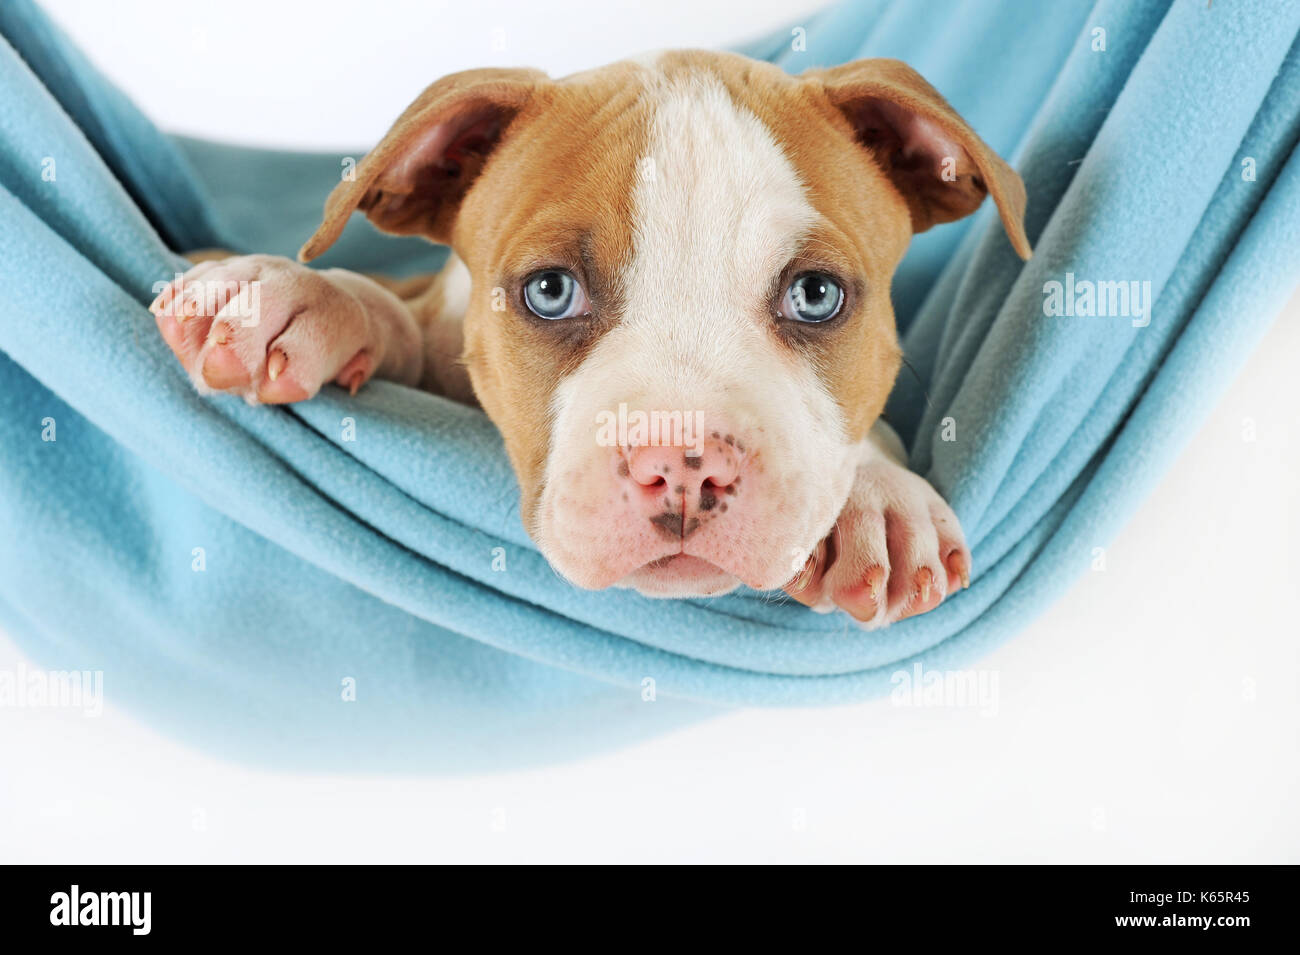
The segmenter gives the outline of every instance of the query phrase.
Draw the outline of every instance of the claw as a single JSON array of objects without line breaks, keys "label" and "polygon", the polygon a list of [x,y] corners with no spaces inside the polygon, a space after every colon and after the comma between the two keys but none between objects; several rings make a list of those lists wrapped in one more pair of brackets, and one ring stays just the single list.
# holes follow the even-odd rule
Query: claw
[{"label": "claw", "polygon": [[368,380],[373,369],[373,360],[370,354],[363,348],[355,354],[339,371],[334,379],[337,384],[347,389],[351,395],[355,395],[361,386]]},{"label": "claw", "polygon": [[177,316],[177,320],[182,323],[187,321],[192,318],[197,317],[200,313],[200,303],[198,295],[189,295],[186,298]]},{"label": "claw", "polygon": [[822,593],[819,570],[825,555],[825,544],[823,540],[811,553],[800,570],[783,589],[794,599],[805,606],[814,607],[819,603]]},{"label": "claw", "polygon": [[871,599],[877,606],[881,605],[886,593],[887,576],[883,567],[875,566],[868,572],[868,582]]},{"label": "claw", "polygon": [[950,573],[955,575],[960,579],[963,589],[970,587],[970,562],[962,550],[953,550],[948,556],[946,565]]},{"label": "claw", "polygon": [[283,372],[288,363],[287,357],[283,351],[277,348],[268,356],[267,365],[267,376],[270,381],[274,382]]},{"label": "claw", "polygon": [[242,387],[248,383],[248,374],[242,363],[232,350],[219,348],[210,349],[201,369],[202,378],[210,388],[221,390]]},{"label": "claw", "polygon": [[862,578],[836,591],[833,596],[834,602],[860,622],[869,623],[873,621],[884,606],[884,598],[887,576],[885,569],[879,565],[872,565]]},{"label": "claw", "polygon": [[811,554],[802,568],[786,586],[786,590],[792,593],[802,591],[808,587],[812,581],[816,569],[817,561],[816,554]]}]

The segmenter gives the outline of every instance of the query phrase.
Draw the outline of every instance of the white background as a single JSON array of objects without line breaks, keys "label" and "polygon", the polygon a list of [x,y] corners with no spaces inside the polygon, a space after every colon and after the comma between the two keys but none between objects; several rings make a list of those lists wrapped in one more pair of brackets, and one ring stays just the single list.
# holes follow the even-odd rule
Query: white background
[{"label": "white background", "polygon": [[[463,779],[275,775],[219,762],[175,744],[109,707],[101,719],[45,710],[0,710],[0,860],[38,862],[500,860],[1202,861],[1300,861],[1297,770],[1300,747],[1300,647],[1294,600],[1300,573],[1300,451],[1295,394],[1300,328],[1298,297],[1158,491],[1108,551],[1107,570],[1084,577],[1050,612],[980,664],[999,675],[998,710],[898,708],[886,701],[825,710],[741,712],[603,757],[548,769]],[[662,0],[621,9],[600,0],[450,4],[411,2],[281,4],[266,2],[47,2],[46,6],[102,67],[166,128],[220,139],[279,146],[345,148],[373,142],[416,91],[441,73],[491,63],[526,63],[562,73],[652,47],[723,45],[783,24],[815,5],[794,0]],[[328,115],[295,109],[295,85],[328,91]],[[16,649],[0,634],[0,670],[18,666]],[[494,50],[495,30],[505,30],[505,51]]]}]

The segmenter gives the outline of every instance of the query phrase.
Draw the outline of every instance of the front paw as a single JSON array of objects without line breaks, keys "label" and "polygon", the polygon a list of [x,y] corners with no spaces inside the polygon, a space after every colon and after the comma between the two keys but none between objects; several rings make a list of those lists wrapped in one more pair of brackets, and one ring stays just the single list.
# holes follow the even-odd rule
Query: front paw
[{"label": "front paw", "polygon": [[849,499],[831,534],[815,548],[805,567],[785,589],[796,600],[822,612],[840,607],[871,629],[933,609],[950,593],[969,585],[971,559],[959,522],[949,506],[926,480],[883,456],[859,467]]},{"label": "front paw", "polygon": [[200,263],[167,285],[150,306],[164,339],[200,391],[237,393],[251,403],[284,403],[309,399],[327,382],[333,381],[354,392],[372,375],[381,356],[376,354],[385,342],[359,299],[326,275],[275,255],[250,255]]}]

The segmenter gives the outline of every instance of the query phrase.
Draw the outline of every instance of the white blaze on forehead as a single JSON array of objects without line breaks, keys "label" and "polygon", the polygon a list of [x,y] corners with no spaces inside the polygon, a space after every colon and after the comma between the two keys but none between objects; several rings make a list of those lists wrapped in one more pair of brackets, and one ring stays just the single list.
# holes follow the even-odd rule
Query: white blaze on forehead
[{"label": "white blaze on forehead", "polygon": [[843,416],[809,363],[774,339],[773,286],[819,217],[796,170],[766,125],[754,114],[738,105],[718,79],[704,71],[672,77],[647,69],[644,97],[651,105],[646,151],[639,161],[633,189],[632,255],[618,279],[624,308],[615,327],[602,338],[584,364],[557,392],[557,409],[567,404],[566,391],[590,388],[615,377],[629,404],[705,412],[735,427],[812,428],[832,443],[842,442]]},{"label": "white blaze on forehead", "polygon": [[685,335],[688,342],[709,352],[734,337],[739,324],[751,330],[770,315],[761,314],[773,280],[797,250],[799,241],[817,218],[795,168],[765,126],[753,113],[738,107],[724,87],[707,73],[670,80],[654,77],[647,92],[655,104],[647,152],[640,162],[635,188],[634,258],[624,275],[624,298],[628,306],[624,324],[653,323],[657,335]]},{"label": "white blaze on forehead", "polygon": [[728,428],[763,460],[762,491],[750,493],[744,506],[754,543],[771,567],[747,567],[747,577],[776,587],[789,576],[790,549],[812,547],[829,529],[846,498],[858,452],[846,440],[844,415],[809,361],[773,335],[775,283],[819,217],[796,170],[764,122],[736,104],[718,79],[704,72],[669,78],[642,62],[650,119],[645,153],[639,160],[633,187],[632,253],[616,281],[623,307],[613,327],[601,337],[579,366],[558,384],[552,403],[552,436],[537,530],[542,549],[560,569],[610,560],[620,516],[609,462],[612,451],[595,440],[597,418],[625,404],[632,410],[702,412],[706,429]]}]

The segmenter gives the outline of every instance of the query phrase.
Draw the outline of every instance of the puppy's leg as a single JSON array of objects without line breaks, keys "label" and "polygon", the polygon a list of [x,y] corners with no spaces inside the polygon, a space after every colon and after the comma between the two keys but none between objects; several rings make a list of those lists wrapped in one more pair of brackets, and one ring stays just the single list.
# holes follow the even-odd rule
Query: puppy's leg
[{"label": "puppy's leg", "polygon": [[902,445],[890,426],[879,420],[872,430],[848,500],[831,534],[817,547],[804,570],[786,589],[796,600],[826,612],[838,606],[872,629],[935,608],[947,594],[969,584],[971,558],[959,523],[951,509],[928,482],[906,468]]},{"label": "puppy's leg", "polygon": [[[433,303],[430,295],[439,279],[377,280],[340,269],[315,271],[286,258],[266,255],[233,256],[213,250],[193,254],[194,267],[165,287],[150,307],[160,332],[201,392],[219,391],[239,394],[251,403],[281,403],[310,399],[324,383],[332,381],[354,392],[372,376],[414,385],[437,379],[426,367],[425,329],[429,318],[422,310]],[[449,384],[457,385],[454,374],[443,374]]]},{"label": "puppy's leg", "polygon": [[424,344],[423,373],[419,384],[423,389],[469,405],[477,404],[468,372],[462,361],[463,341],[462,321],[469,304],[470,290],[470,272],[453,252],[438,275],[398,284],[391,290],[408,301],[421,327]]}]

